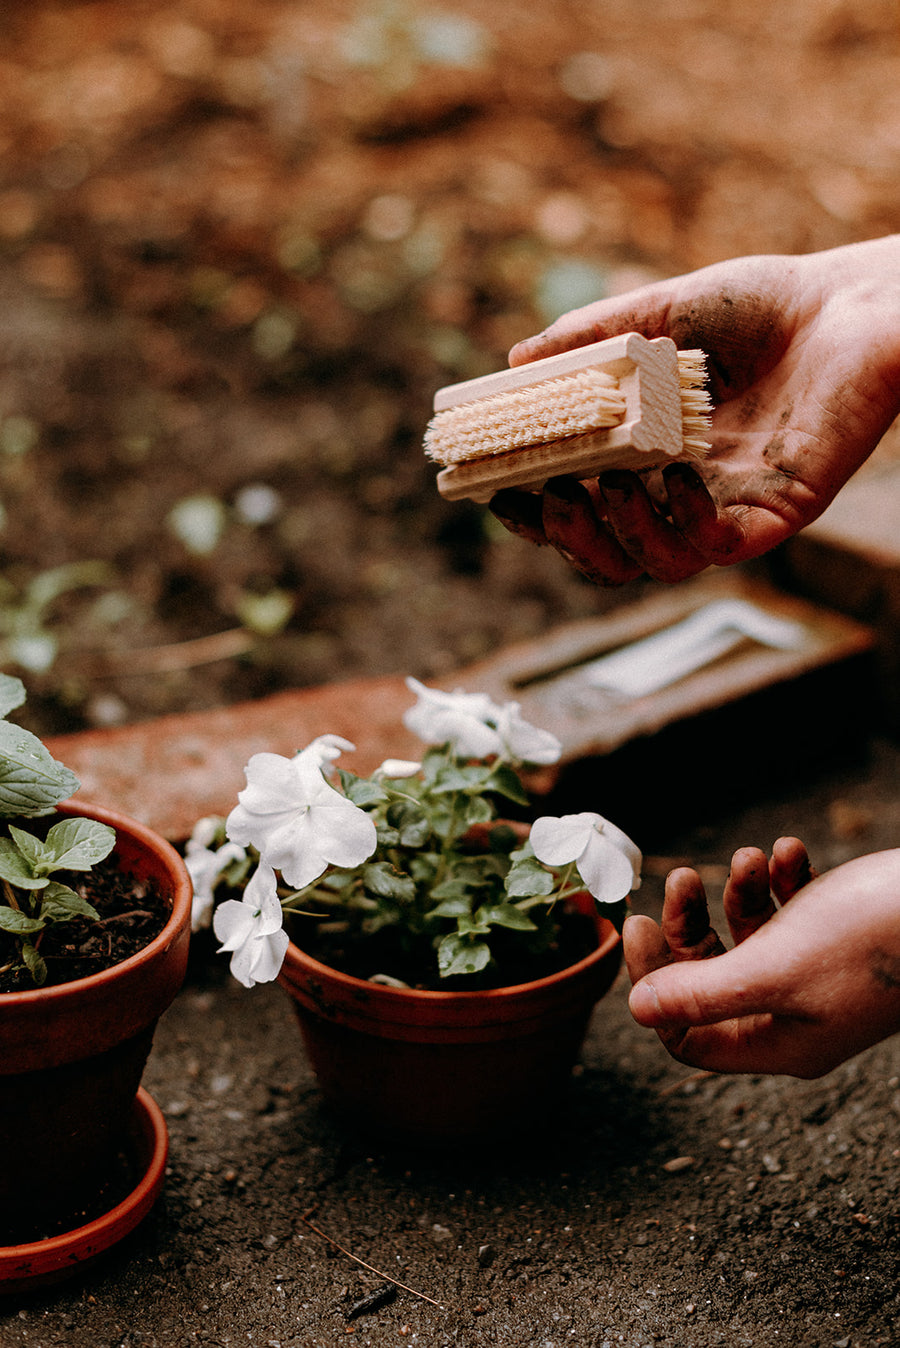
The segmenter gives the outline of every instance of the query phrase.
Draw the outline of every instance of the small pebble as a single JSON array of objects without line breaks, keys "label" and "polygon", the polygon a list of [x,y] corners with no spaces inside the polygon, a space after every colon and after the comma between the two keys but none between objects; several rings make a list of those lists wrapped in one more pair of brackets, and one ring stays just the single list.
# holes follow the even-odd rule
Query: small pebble
[{"label": "small pebble", "polygon": [[670,1173],[676,1173],[690,1168],[696,1164],[696,1158],[688,1155],[683,1155],[672,1158],[663,1164],[663,1169]]}]

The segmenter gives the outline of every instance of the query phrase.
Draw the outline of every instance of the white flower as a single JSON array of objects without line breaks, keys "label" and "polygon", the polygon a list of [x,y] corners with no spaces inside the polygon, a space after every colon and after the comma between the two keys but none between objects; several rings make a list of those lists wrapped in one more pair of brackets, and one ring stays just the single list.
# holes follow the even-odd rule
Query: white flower
[{"label": "white flower", "polygon": [[555,867],[574,861],[587,889],[600,902],[616,902],[640,886],[641,853],[632,841],[616,826],[596,813],[586,812],[558,817],[543,817],[536,820],[531,827],[530,838],[535,855],[543,864]]},{"label": "white flower", "polygon": [[315,739],[294,757],[299,758],[307,758],[316,762],[326,776],[333,776],[333,771],[332,762],[339,757],[342,752],[353,752],[356,747],[353,743],[339,736],[331,734],[324,734]]},{"label": "white flower", "polygon": [[419,701],[403,715],[404,724],[426,744],[435,745],[450,744],[454,753],[463,758],[481,758],[500,754],[503,746],[495,725],[501,710],[486,694],[457,691],[449,693],[429,688],[413,678],[407,678],[406,684],[417,696]]},{"label": "white flower", "polygon": [[271,753],[256,753],[245,768],[247,783],[225,825],[230,841],[255,847],[268,865],[280,871],[288,884],[300,890],[318,878],[330,864],[352,868],[367,859],[375,849],[377,838],[375,825],[371,817],[328,784],[323,775],[319,752],[304,751],[290,759]]},{"label": "white flower", "polygon": [[210,849],[206,844],[214,839],[217,820],[211,818],[199,820],[185,848],[185,864],[192,882],[193,892],[191,925],[194,932],[210,926],[214,902],[213,889],[223,870],[232,862],[244,860],[246,854],[243,848],[232,842],[226,843],[216,850]]},{"label": "white flower", "polygon": [[282,930],[282,909],[277,894],[276,877],[271,867],[261,863],[246,887],[242,901],[228,900],[216,909],[213,920],[214,933],[222,942],[218,952],[232,952],[230,967],[232,975],[246,988],[252,988],[255,984],[274,980],[279,973],[289,941],[287,933]]},{"label": "white flower", "polygon": [[497,721],[497,729],[506,756],[521,763],[545,765],[557,763],[562,751],[562,744],[552,733],[533,726],[521,717],[519,702],[510,702],[501,707]]},{"label": "white flower", "polygon": [[374,778],[385,778],[396,780],[411,778],[419,772],[422,766],[420,762],[409,760],[392,759],[388,758],[373,773]]}]

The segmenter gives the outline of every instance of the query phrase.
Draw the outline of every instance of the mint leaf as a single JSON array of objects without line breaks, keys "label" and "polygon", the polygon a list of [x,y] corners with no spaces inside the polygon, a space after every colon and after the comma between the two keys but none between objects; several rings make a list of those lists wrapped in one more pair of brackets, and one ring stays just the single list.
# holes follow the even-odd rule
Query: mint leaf
[{"label": "mint leaf", "polygon": [[86,899],[69,887],[52,881],[42,893],[41,915],[46,921],[57,922],[66,921],[74,917],[83,916],[95,921],[100,920],[100,914]]},{"label": "mint leaf", "polygon": [[0,929],[16,935],[31,934],[43,930],[45,924],[41,918],[32,918],[19,910],[4,906],[0,906]]},{"label": "mint leaf", "polygon": [[13,825],[9,825],[9,831],[16,848],[27,865],[29,874],[37,879],[42,873],[39,868],[48,855],[47,849],[41,839]]},{"label": "mint leaf", "polygon": [[25,687],[19,679],[5,674],[0,674],[0,717],[6,717],[10,711],[22,705],[26,699]]},{"label": "mint leaf", "polygon": [[47,883],[46,877],[35,875],[27,857],[23,856],[15,844],[11,839],[0,837],[0,878],[15,886],[30,890],[43,889]]},{"label": "mint leaf", "polygon": [[45,848],[46,860],[38,864],[49,870],[89,870],[95,864],[109,855],[115,843],[116,833],[112,827],[86,818],[78,817],[64,820],[50,828],[46,837]]},{"label": "mint leaf", "polygon": [[47,976],[47,965],[35,947],[30,941],[24,940],[22,944],[22,951],[23,961],[31,974],[35,985],[40,986],[45,983]]},{"label": "mint leaf", "polygon": [[75,775],[53,758],[37,737],[30,732],[0,719],[0,816],[11,817],[19,816],[32,817],[50,813],[59,802],[74,794],[80,784]]}]

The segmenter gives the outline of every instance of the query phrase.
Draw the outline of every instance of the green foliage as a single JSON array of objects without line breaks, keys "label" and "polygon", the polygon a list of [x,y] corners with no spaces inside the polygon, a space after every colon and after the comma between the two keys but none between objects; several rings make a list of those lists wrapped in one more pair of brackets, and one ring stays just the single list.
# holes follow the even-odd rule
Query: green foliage
[{"label": "green foliage", "polygon": [[[89,870],[111,852],[115,842],[115,829],[85,818],[71,817],[52,825],[42,836],[8,822],[6,835],[0,835],[0,931],[14,939],[20,962],[12,967],[26,967],[36,985],[44,983],[48,971],[38,948],[41,935],[48,926],[62,924],[77,917],[100,918],[93,906],[55,875]],[[35,736],[3,719],[0,723],[0,817],[21,819],[48,815],[80,786],[76,777],[52,757]],[[0,673],[0,717],[23,704],[26,690],[18,679]]]},{"label": "green foliage", "polygon": [[[378,846],[373,859],[352,871],[331,871],[300,893],[281,892],[284,908],[302,915],[295,920],[308,924],[311,915],[321,914],[320,936],[357,955],[370,941],[387,967],[379,965],[377,973],[397,978],[399,968],[405,978],[418,968],[417,982],[431,982],[429,970],[456,986],[485,981],[503,982],[503,965],[542,957],[558,936],[553,906],[583,887],[576,875],[574,884],[540,863],[512,827],[497,820],[502,800],[528,801],[520,779],[508,762],[463,763],[444,747],[429,749],[415,777],[363,779],[339,768],[340,789],[353,803],[370,814],[377,828]],[[547,920],[535,921],[532,909],[539,907]],[[300,939],[310,926],[299,926]]]}]

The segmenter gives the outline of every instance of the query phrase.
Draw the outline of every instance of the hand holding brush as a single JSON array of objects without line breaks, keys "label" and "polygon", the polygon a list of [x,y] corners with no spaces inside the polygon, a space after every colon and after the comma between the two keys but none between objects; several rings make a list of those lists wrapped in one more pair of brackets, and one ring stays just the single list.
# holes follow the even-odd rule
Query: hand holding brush
[{"label": "hand holding brush", "polygon": [[643,573],[673,583],[713,565],[730,565],[765,553],[817,518],[860,464],[865,461],[900,410],[900,235],[808,255],[747,257],[719,264],[569,312],[543,332],[512,348],[512,369],[633,331],[651,341],[669,336],[678,350],[704,351],[713,408],[707,455],[701,459],[673,458],[653,475],[616,467],[591,476],[551,476],[540,489],[502,488],[490,499],[491,509],[508,528],[534,542],[552,544],[579,570],[602,585],[619,585]]}]

